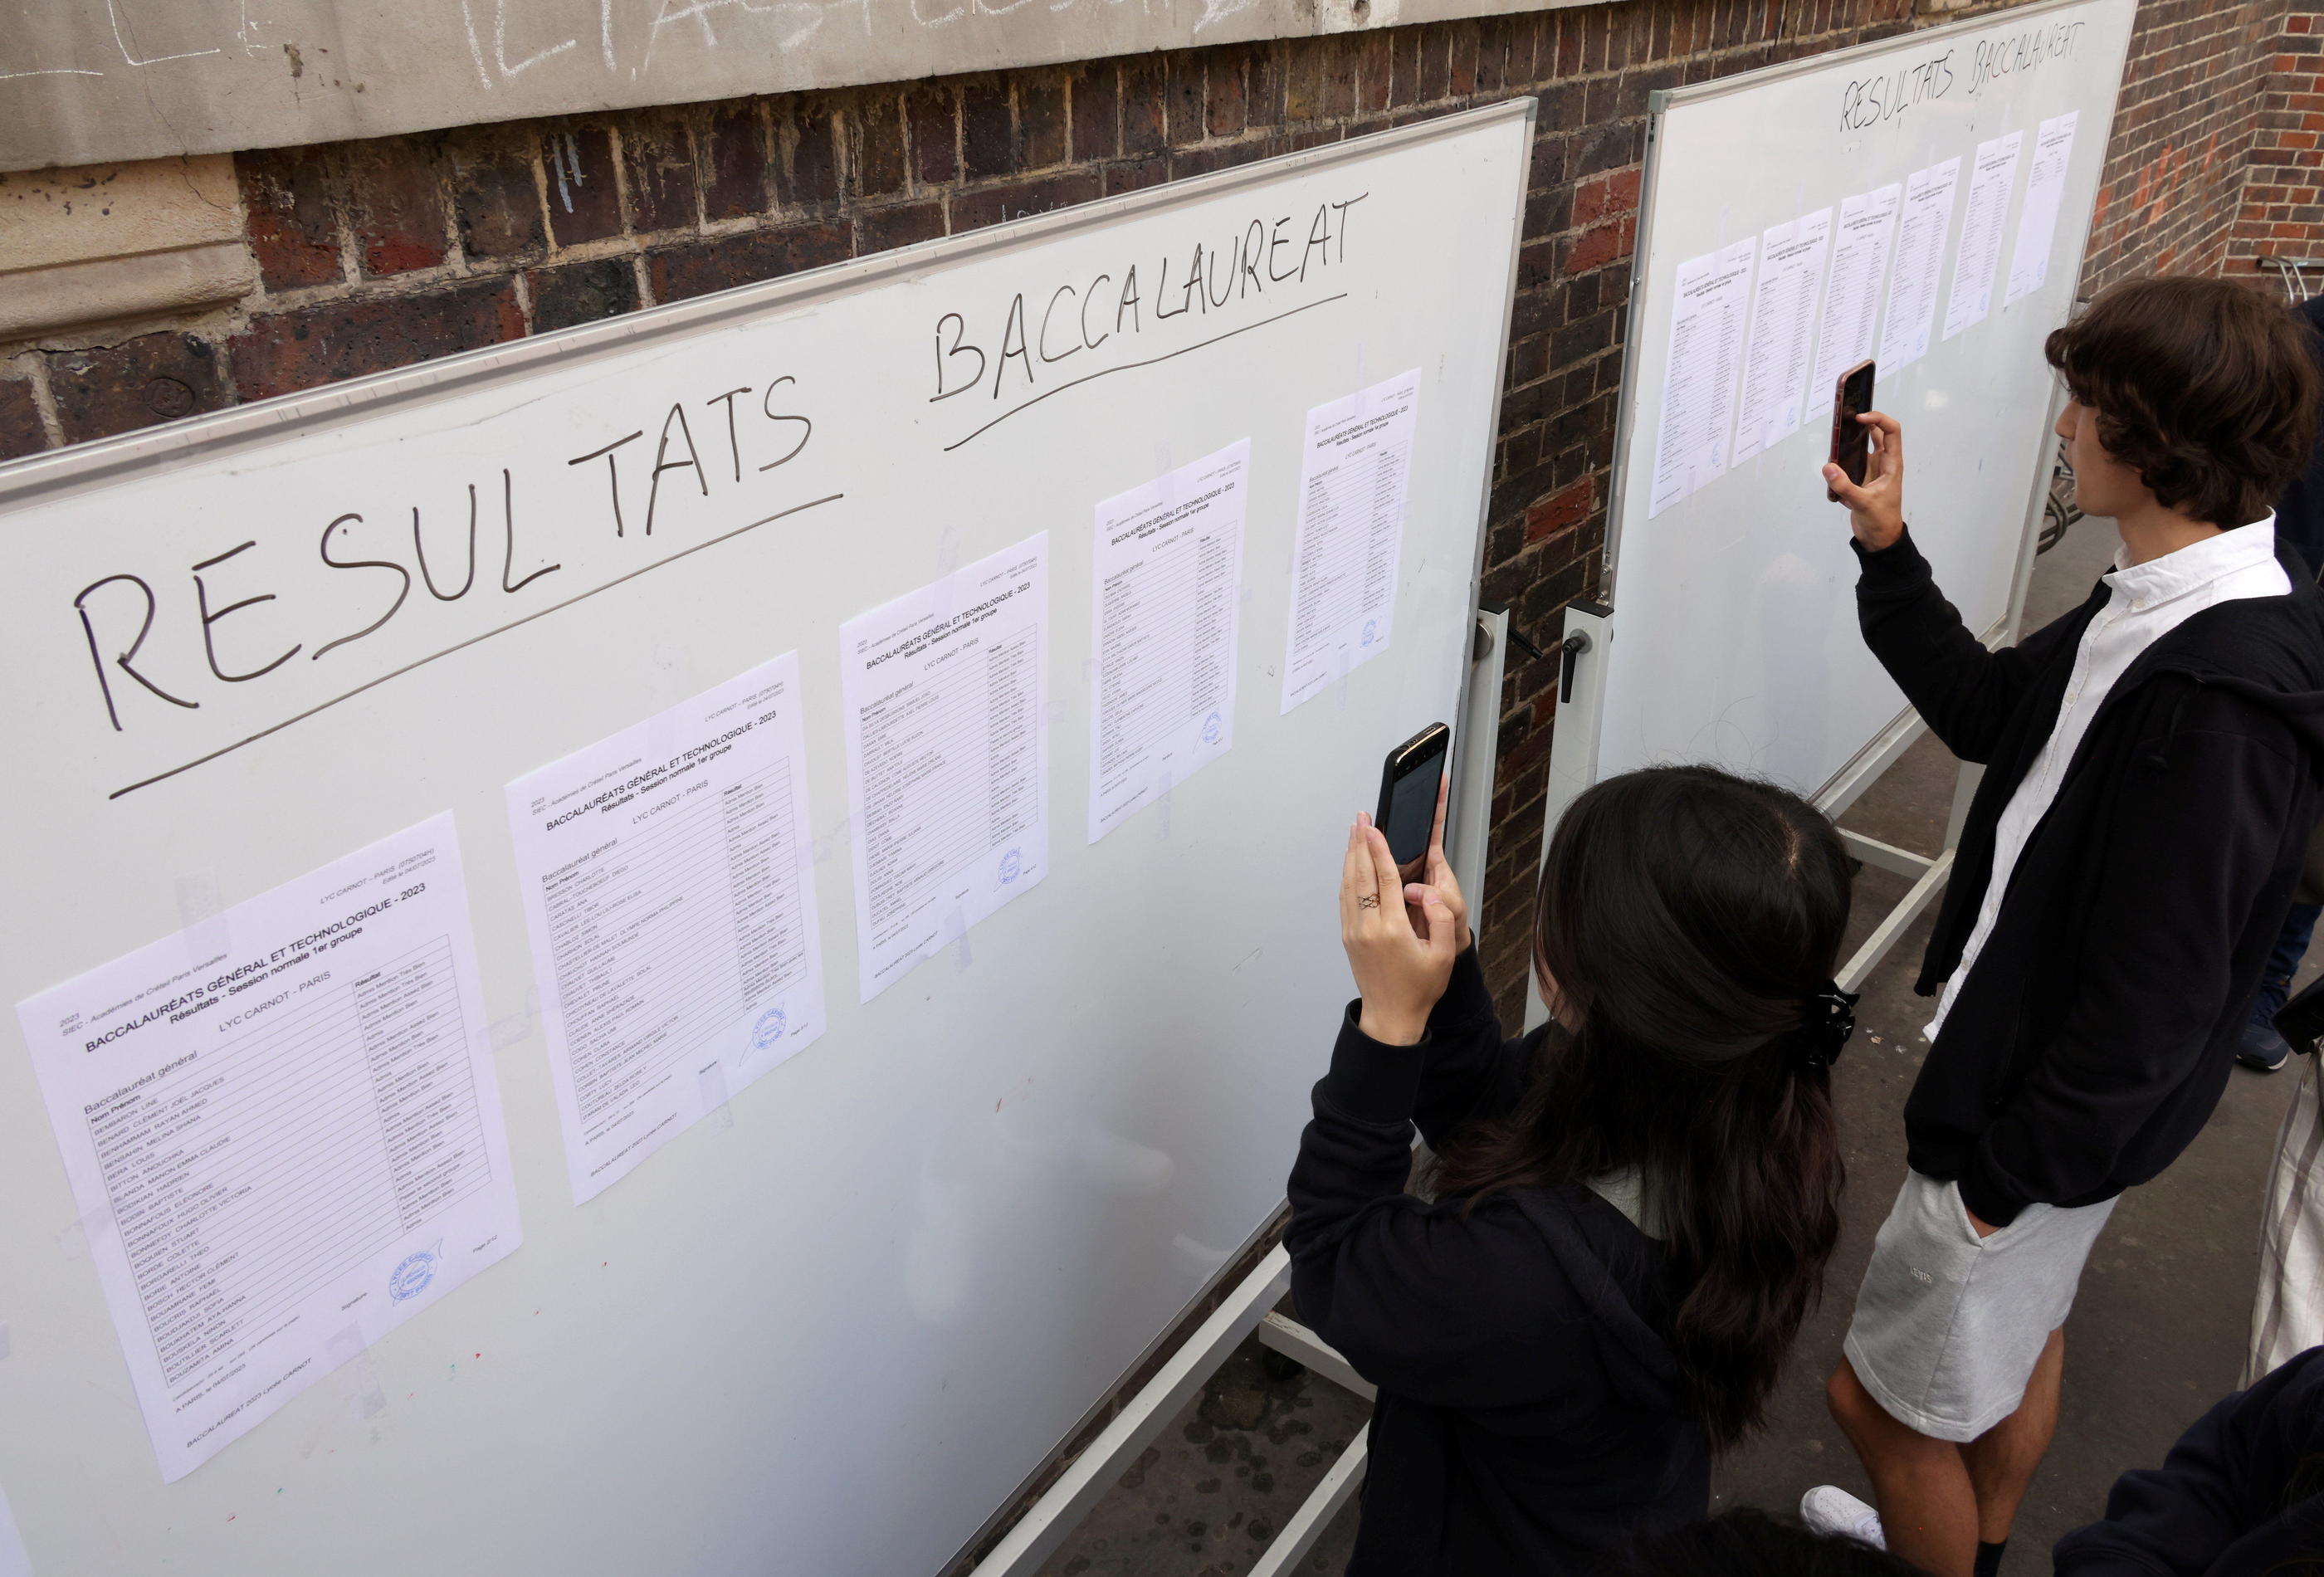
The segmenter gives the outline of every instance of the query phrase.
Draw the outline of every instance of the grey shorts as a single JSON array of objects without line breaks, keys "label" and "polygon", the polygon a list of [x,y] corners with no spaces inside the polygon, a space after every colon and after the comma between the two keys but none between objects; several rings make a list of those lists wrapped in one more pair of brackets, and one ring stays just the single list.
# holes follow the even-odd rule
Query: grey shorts
[{"label": "grey shorts", "polygon": [[2066,1320],[2086,1259],[2116,1201],[2070,1209],[2039,1204],[2027,1205],[2007,1227],[1980,1240],[1955,1186],[1909,1172],[1892,1212],[1879,1229],[1843,1350],[1858,1379],[1889,1415],[1923,1435],[1960,1443],[1974,1440],[2016,1410],[2049,1335]]}]

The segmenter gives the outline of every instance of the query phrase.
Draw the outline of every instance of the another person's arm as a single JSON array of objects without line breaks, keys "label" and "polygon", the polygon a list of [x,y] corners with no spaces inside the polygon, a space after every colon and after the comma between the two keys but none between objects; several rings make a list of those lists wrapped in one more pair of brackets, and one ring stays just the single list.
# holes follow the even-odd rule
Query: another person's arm
[{"label": "another person's arm", "polygon": [[[1293,1215],[1285,1235],[1299,1315],[1374,1383],[1417,1399],[1450,1406],[1484,1406],[1506,1400],[1506,1366],[1492,1360],[1513,1342],[1537,1344],[1544,1336],[1502,1285],[1508,1265],[1539,1259],[1539,1238],[1513,1213],[1433,1205],[1405,1192],[1415,1107],[1426,1060],[1434,1053],[1429,1019],[1454,969],[1455,916],[1433,887],[1403,888],[1379,830],[1360,824],[1351,832],[1341,899],[1343,938],[1363,998],[1343,1016],[1329,1071],[1313,1092],[1313,1115],[1286,1187]],[[1418,897],[1424,930],[1416,932],[1400,897]]]},{"label": "another person's arm", "polygon": [[2066,1535],[2053,1552],[2057,1577],[2093,1577],[2127,1572],[2194,1577],[2211,1570],[2223,1553],[2281,1508],[2285,1485],[2255,1481],[2256,1458],[2284,1465],[2297,1461],[2318,1427],[2317,1378],[2324,1376],[2323,1348],[2293,1358],[2247,1391],[2225,1398],[2185,1432],[2158,1470],[2134,1470],[2118,1478],[2107,1499],[2105,1519]]},{"label": "another person's arm", "polygon": [[2003,728],[2046,654],[2041,647],[2046,630],[2019,647],[1990,652],[1942,595],[1904,524],[1902,502],[1904,470],[1900,424],[1888,415],[1873,411],[1859,418],[1875,433],[1871,464],[1864,484],[1852,484],[1837,465],[1823,468],[1828,487],[1847,505],[1860,571],[1857,593],[1860,631],[1868,646],[1941,742],[1960,759],[1983,763],[1997,744]]}]

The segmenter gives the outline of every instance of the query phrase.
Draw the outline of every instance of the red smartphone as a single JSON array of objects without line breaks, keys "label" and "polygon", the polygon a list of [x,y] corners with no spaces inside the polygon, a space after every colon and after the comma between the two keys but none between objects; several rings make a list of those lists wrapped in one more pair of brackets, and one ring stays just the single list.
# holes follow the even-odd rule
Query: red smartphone
[{"label": "red smartphone", "polygon": [[[1869,429],[1858,420],[1858,417],[1873,410],[1876,362],[1867,359],[1841,374],[1835,389],[1830,463],[1840,466],[1849,480],[1860,487],[1868,474]],[[1827,489],[1828,502],[1840,502],[1838,494]]]}]

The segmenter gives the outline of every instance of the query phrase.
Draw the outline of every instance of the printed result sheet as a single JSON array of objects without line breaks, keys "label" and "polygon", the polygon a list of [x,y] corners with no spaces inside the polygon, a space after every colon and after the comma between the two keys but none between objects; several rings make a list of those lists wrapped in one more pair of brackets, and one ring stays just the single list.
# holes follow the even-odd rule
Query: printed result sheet
[{"label": "printed result sheet", "polygon": [[576,1204],[586,1203],[739,1090],[816,1040],[825,1026],[796,652],[788,653],[506,786],[506,798]]},{"label": "printed result sheet", "polygon": [[459,849],[447,812],[19,1003],[19,1012],[91,1250],[165,1480],[183,1477],[338,1365],[520,1245],[520,1228],[498,1092],[489,1053]]},{"label": "printed result sheet", "polygon": [[1961,160],[1956,157],[1912,174],[1905,183],[1898,242],[1877,357],[1879,375],[1886,377],[1925,355],[1932,340],[1943,250],[1957,189]]},{"label": "printed result sheet", "polygon": [[1842,200],[1811,385],[1811,399],[1820,403],[1830,401],[1840,375],[1849,368],[1874,355],[1876,326],[1902,191],[1902,183],[1892,183]]},{"label": "printed result sheet", "polygon": [[1302,465],[1290,617],[1280,712],[1286,714],[1349,671],[1386,650],[1390,641],[1421,373],[1416,369],[1307,412]]},{"label": "printed result sheet", "polygon": [[927,957],[1036,884],[1047,874],[1048,728],[1047,712],[1047,533],[1042,532],[842,625],[841,650],[853,820],[860,998],[867,1002]]},{"label": "printed result sheet", "polygon": [[1792,222],[1766,229],[1762,238],[1758,281],[1754,299],[1748,349],[1744,361],[1741,405],[1732,458],[1738,465],[1794,433],[1801,426],[1818,303],[1828,253],[1834,210],[1827,207]]},{"label": "printed result sheet", "polygon": [[1233,732],[1240,577],[1250,446],[1248,438],[1096,506],[1093,621],[1097,655],[1091,747],[1088,838],[1093,844],[1138,809],[1231,748]]},{"label": "printed result sheet", "polygon": [[1946,313],[1943,337],[1950,338],[1984,320],[1989,313],[2006,214],[2023,139],[2021,131],[1979,143],[1972,162],[1969,197]]},{"label": "printed result sheet", "polygon": [[2076,111],[2042,121],[2037,127],[2025,199],[2022,208],[2005,296],[2006,306],[2045,284],[2079,116]]},{"label": "printed result sheet", "polygon": [[1725,473],[1727,441],[1733,415],[1757,237],[1748,237],[1714,253],[1681,263],[1676,271],[1674,309],[1648,512],[1650,519]]}]

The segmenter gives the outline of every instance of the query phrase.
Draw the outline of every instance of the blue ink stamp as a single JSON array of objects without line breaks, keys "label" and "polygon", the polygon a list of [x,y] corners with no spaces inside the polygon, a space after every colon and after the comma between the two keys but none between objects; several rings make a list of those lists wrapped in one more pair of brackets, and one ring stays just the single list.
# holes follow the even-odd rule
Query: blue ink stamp
[{"label": "blue ink stamp", "polygon": [[1375,643],[1379,638],[1379,628],[1377,620],[1366,620],[1361,632],[1361,644],[1368,647]]},{"label": "blue ink stamp", "polygon": [[787,1031],[787,1016],[781,1005],[767,1009],[754,1023],[752,1032],[752,1047],[753,1050],[762,1050],[770,1047],[781,1039]]},{"label": "blue ink stamp", "polygon": [[432,1282],[438,1264],[437,1254],[428,1250],[419,1250],[409,1255],[394,1268],[388,1279],[388,1290],[392,1301],[407,1301],[425,1291]]},{"label": "blue ink stamp", "polygon": [[1021,872],[1022,863],[1020,851],[1012,848],[1004,854],[1000,863],[999,873],[1001,881],[1004,884],[1011,884]]},{"label": "blue ink stamp", "polygon": [[1214,744],[1218,742],[1222,733],[1222,717],[1219,712],[1213,711],[1204,721],[1201,732],[1202,738],[1205,743]]}]

